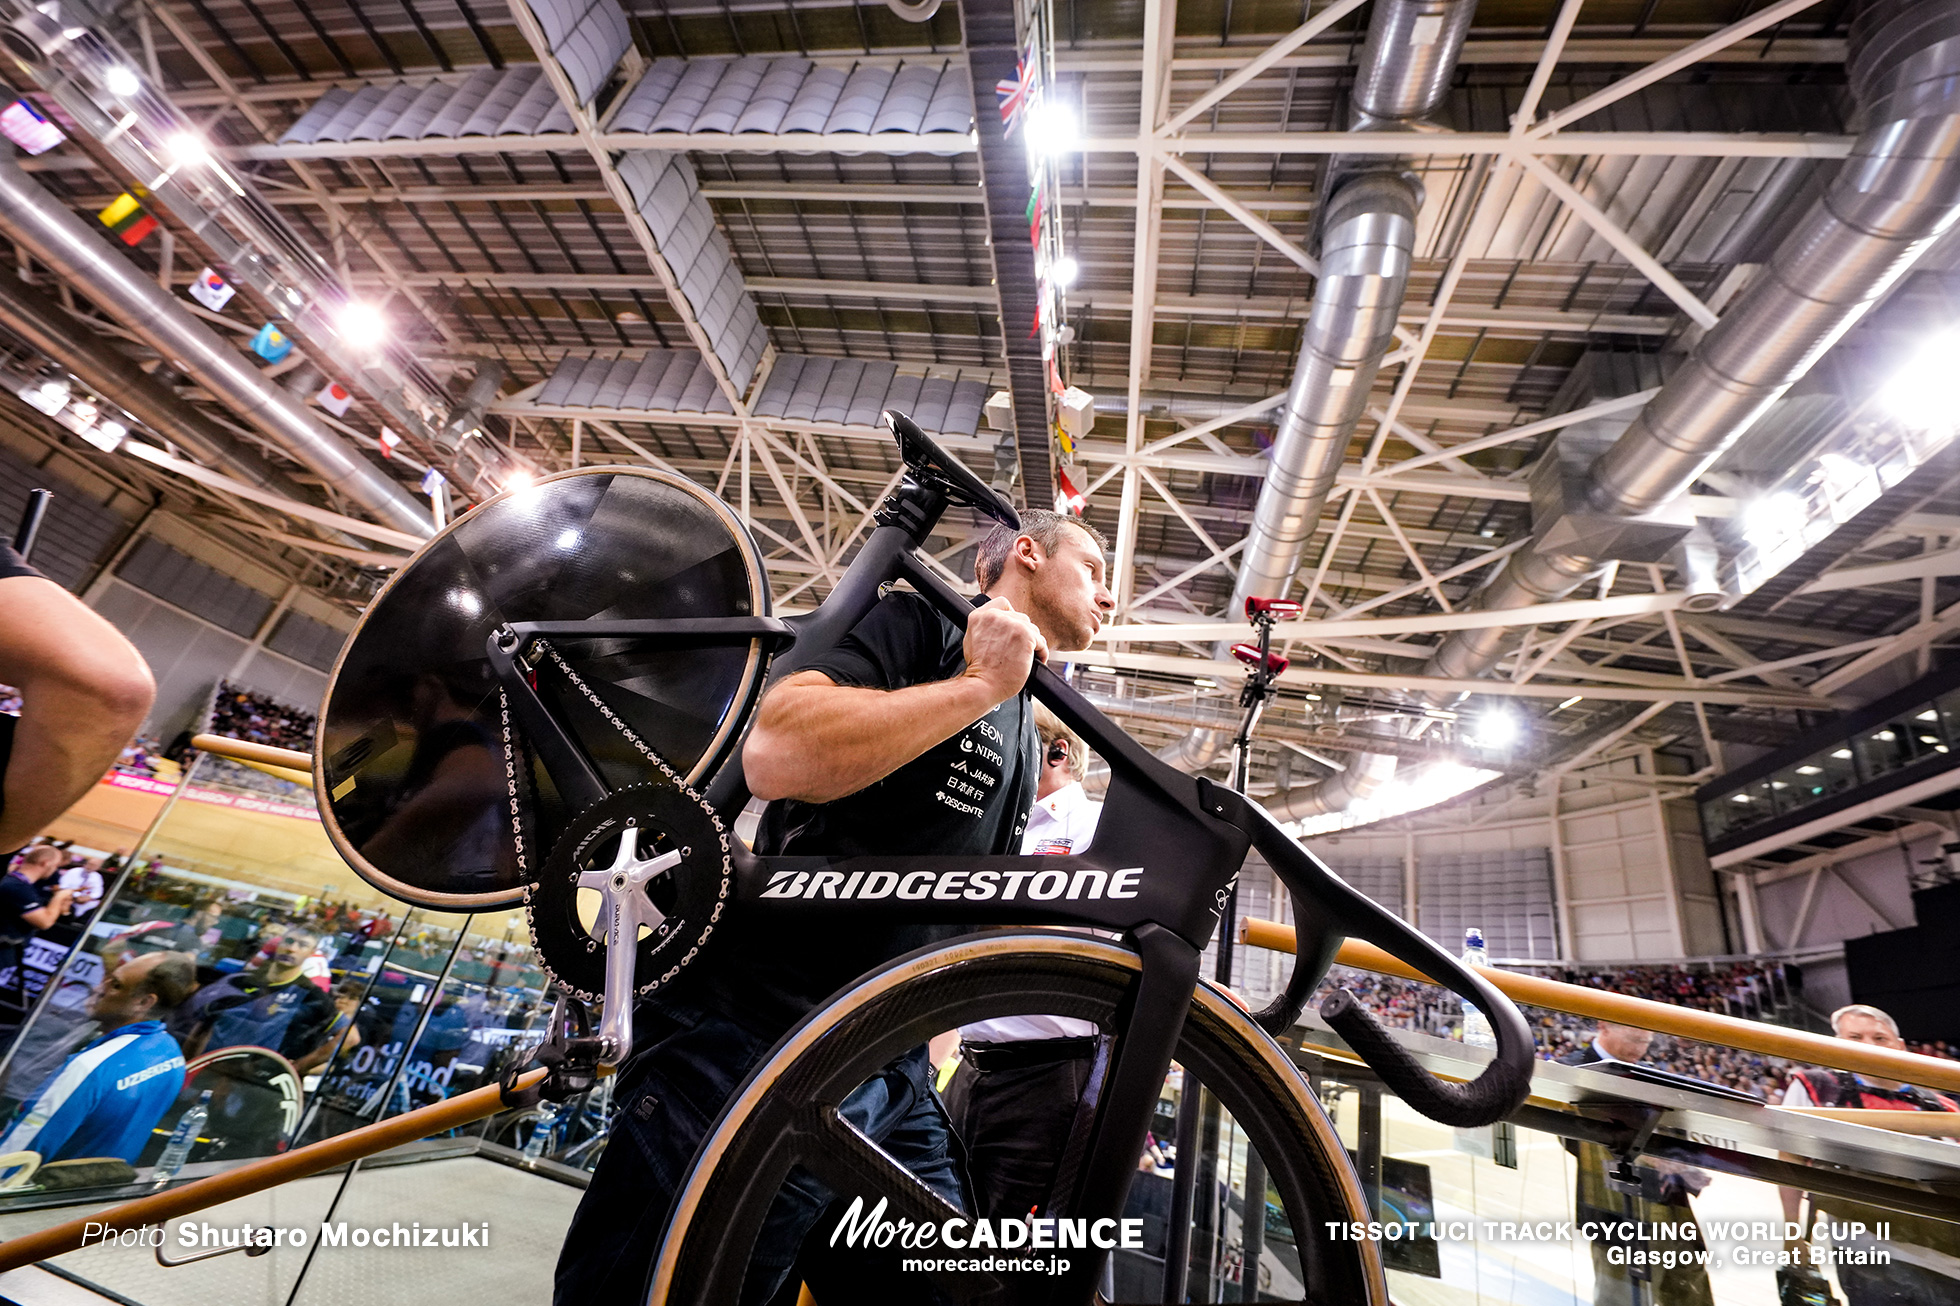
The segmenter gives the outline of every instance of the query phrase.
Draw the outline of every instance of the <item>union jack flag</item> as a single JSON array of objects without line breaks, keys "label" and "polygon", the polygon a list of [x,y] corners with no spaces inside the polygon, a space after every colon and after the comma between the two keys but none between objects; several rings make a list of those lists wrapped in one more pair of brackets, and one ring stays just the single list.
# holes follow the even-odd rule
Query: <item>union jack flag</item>
[{"label": "union jack flag", "polygon": [[1005,135],[1011,135],[1025,106],[1028,83],[1025,66],[1017,67],[1017,76],[1013,79],[1000,79],[995,86]]}]

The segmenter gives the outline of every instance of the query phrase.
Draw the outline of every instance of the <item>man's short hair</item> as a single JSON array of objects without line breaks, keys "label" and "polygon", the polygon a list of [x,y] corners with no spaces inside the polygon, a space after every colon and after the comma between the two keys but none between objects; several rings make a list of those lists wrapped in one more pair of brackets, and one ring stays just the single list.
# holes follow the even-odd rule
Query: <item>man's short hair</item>
[{"label": "man's short hair", "polygon": [[1088,769],[1088,747],[1082,738],[1062,722],[1044,705],[1037,702],[1035,706],[1035,720],[1044,757],[1049,746],[1058,738],[1066,741],[1069,749],[1069,773],[1078,783],[1086,778]]},{"label": "man's short hair", "polygon": [[47,863],[58,864],[66,857],[62,850],[50,844],[40,844],[28,849],[20,855],[22,865]]},{"label": "man's short hair", "polygon": [[1841,1036],[1840,1026],[1843,1019],[1852,1016],[1861,1016],[1873,1019],[1890,1032],[1893,1037],[1901,1037],[1897,1023],[1889,1014],[1873,1006],[1853,1003],[1835,1010],[1830,1017],[1830,1023],[1834,1035]]},{"label": "man's short hair", "polygon": [[988,591],[1000,578],[1015,540],[1023,536],[1029,537],[1046,552],[1053,552],[1069,527],[1080,530],[1094,540],[1099,549],[1106,551],[1109,543],[1101,533],[1082,519],[1048,510],[1028,509],[1020,512],[1021,525],[1019,530],[997,522],[978,546],[975,563],[975,579],[980,591]]},{"label": "man's short hair", "polygon": [[180,952],[164,952],[156,955],[159,959],[152,965],[143,981],[143,990],[156,998],[156,1010],[164,1012],[174,1011],[198,989],[195,961],[187,954]]}]

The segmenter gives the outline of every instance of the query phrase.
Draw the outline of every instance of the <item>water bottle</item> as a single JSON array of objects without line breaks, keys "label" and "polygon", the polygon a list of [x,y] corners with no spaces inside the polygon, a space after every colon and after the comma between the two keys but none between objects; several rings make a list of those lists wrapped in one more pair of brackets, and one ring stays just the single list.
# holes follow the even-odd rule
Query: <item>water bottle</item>
[{"label": "water bottle", "polygon": [[198,1101],[179,1120],[152,1172],[152,1187],[162,1188],[169,1184],[183,1167],[208,1117],[212,1090],[205,1090]]},{"label": "water bottle", "polygon": [[542,1157],[549,1136],[556,1126],[556,1108],[546,1108],[534,1122],[530,1133],[522,1150],[523,1159],[528,1162],[536,1162]]},{"label": "water bottle", "polygon": [[[1463,1042],[1469,1046],[1496,1047],[1496,1040],[1491,1025],[1483,1012],[1466,999],[1462,1003],[1463,1027]],[[1487,950],[1481,928],[1471,927],[1466,930],[1461,960],[1467,967],[1482,968],[1488,965]]]}]

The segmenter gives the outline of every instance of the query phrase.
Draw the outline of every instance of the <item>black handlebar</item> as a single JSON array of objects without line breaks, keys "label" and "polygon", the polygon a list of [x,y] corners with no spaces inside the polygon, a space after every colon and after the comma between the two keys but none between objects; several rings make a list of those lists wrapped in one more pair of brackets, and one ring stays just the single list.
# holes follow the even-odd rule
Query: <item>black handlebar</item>
[{"label": "black handlebar", "polygon": [[1519,1107],[1528,1095],[1535,1059],[1535,1041],[1521,1013],[1487,979],[1338,878],[1315,855],[1284,833],[1270,815],[1249,801],[1244,804],[1254,844],[1295,899],[1296,961],[1284,992],[1270,1006],[1254,1014],[1255,1021],[1275,1036],[1293,1025],[1332,962],[1344,935],[1373,943],[1476,1006],[1489,1020],[1498,1042],[1493,1060],[1475,1080],[1460,1085],[1442,1081],[1424,1069],[1345,988],[1322,1003],[1321,1015],[1389,1088],[1424,1116],[1452,1126],[1475,1127],[1500,1121]]}]

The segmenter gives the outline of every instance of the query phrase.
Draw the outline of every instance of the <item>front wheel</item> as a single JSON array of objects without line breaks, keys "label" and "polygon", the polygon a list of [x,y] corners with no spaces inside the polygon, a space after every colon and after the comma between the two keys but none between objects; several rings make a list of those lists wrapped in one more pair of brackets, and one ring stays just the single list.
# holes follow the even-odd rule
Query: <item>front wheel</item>
[{"label": "front wheel", "polygon": [[[804,1021],[742,1085],[705,1141],[672,1214],[648,1291],[652,1304],[737,1302],[765,1212],[793,1167],[803,1167],[843,1197],[864,1196],[866,1208],[885,1197],[892,1218],[936,1223],[957,1214],[838,1115],[838,1104],[881,1066],[941,1031],[992,1017],[1045,1014],[1091,1020],[1122,1043],[1126,1003],[1142,972],[1136,952],[1094,936],[1044,931],[975,935],[900,959],[862,979]],[[1195,992],[1175,1058],[1216,1100],[1247,1149],[1235,1157],[1226,1132],[1214,1182],[1218,1263],[1230,1264],[1230,1229],[1239,1229],[1238,1247],[1264,1248],[1264,1261],[1239,1272],[1257,1275],[1257,1300],[1388,1306],[1380,1259],[1371,1242],[1329,1240],[1326,1223],[1369,1219],[1360,1185],[1336,1134],[1295,1067],[1237,1004],[1206,983]],[[921,1301],[929,1284],[957,1300],[1023,1300],[1046,1294],[998,1276],[935,1269],[920,1272]],[[1142,1254],[1118,1253],[1118,1298],[1160,1301],[1161,1272]],[[1241,1202],[1234,1220],[1230,1180],[1255,1157],[1279,1203]],[[1119,1216],[1125,1213],[1080,1211],[1080,1216]]]}]

